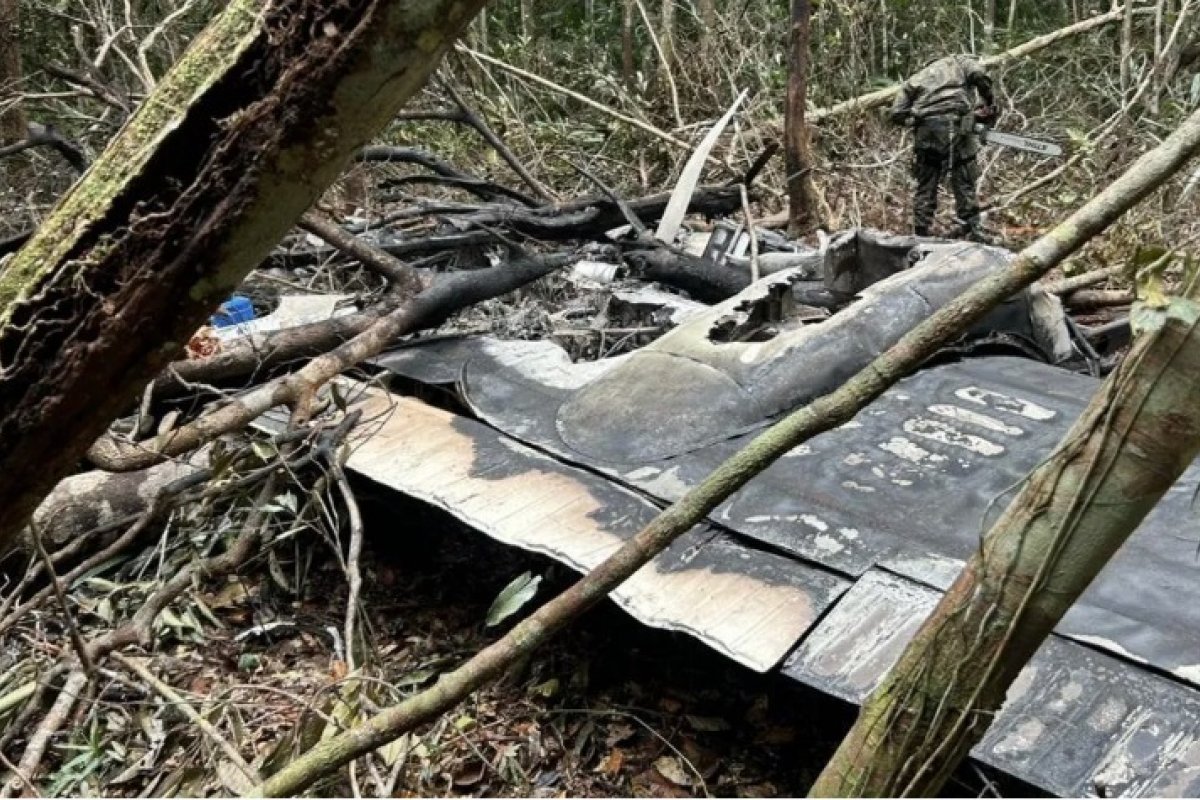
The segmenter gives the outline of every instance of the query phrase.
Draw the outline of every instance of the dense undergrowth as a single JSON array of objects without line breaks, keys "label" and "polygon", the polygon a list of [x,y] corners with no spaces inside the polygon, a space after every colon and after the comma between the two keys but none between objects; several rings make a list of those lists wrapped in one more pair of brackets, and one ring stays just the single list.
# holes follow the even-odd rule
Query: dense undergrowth
[{"label": "dense undergrowth", "polygon": [[[788,4],[782,2],[681,0],[651,5],[635,0],[559,3],[505,0],[491,5],[443,72],[536,176],[562,199],[596,191],[575,167],[584,167],[622,193],[637,194],[669,188],[686,154],[683,149],[474,54],[478,52],[549,81],[690,143],[745,89],[750,97],[717,154],[725,166],[710,169],[711,180],[727,180],[742,173],[768,142],[781,136]],[[982,193],[993,209],[988,225],[1011,246],[1020,245],[1105,185],[1200,100],[1200,77],[1194,72],[1200,37],[1196,3],[1163,1],[1137,7],[1125,89],[1121,84],[1120,23],[1065,41],[994,72],[1002,112],[999,128],[1060,141],[1068,152],[1062,160],[1048,160],[997,147],[984,150]],[[56,125],[96,153],[125,117],[121,104],[132,106],[212,13],[213,2],[160,0],[128,4],[36,2],[22,7],[26,38],[23,105],[31,119]],[[984,3],[839,0],[814,4],[811,103],[817,108],[895,82],[930,59],[949,52],[995,52],[1109,9],[1109,2],[998,2],[991,43],[982,18]],[[829,118],[816,127],[817,184],[831,212],[824,225],[832,230],[858,224],[903,231],[909,223],[909,143],[877,110]],[[1084,253],[1089,267],[1119,263],[1140,246],[1191,249],[1200,235],[1198,172],[1182,175]],[[426,148],[466,169],[515,186],[519,181],[472,129],[442,121],[398,121],[386,135],[393,142]],[[34,152],[23,166],[10,164],[0,224],[11,230],[31,224],[72,178],[53,153]],[[763,215],[783,209],[783,158],[776,158],[759,181],[756,211]],[[56,65],[84,72],[109,89],[103,99],[46,71]],[[419,103],[424,110],[451,107],[442,88],[433,85]],[[1173,55],[1167,69],[1155,66],[1160,51]],[[374,166],[366,176],[375,181],[388,169]]]}]

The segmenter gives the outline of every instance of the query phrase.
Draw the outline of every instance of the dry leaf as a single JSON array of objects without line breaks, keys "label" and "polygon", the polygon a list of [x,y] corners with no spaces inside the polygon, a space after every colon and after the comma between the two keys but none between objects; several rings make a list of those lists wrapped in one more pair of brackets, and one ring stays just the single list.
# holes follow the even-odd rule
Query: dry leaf
[{"label": "dry leaf", "polygon": [[678,786],[692,786],[695,782],[695,777],[682,763],[677,757],[668,755],[658,758],[654,763],[655,770],[665,779]]},{"label": "dry leaf", "polygon": [[615,775],[620,772],[624,764],[625,755],[623,750],[616,748],[609,752],[601,761],[594,771],[606,775]]},{"label": "dry leaf", "polygon": [[478,784],[482,779],[486,771],[486,766],[481,762],[477,761],[472,764],[462,767],[456,771],[453,777],[453,782],[456,787],[469,787]]}]

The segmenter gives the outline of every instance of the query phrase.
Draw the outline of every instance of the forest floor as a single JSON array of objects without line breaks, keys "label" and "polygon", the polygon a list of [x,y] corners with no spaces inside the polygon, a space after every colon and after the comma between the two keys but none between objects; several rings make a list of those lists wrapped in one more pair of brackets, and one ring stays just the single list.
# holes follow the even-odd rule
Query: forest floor
[{"label": "forest floor", "polygon": [[[752,673],[685,636],[644,628],[608,602],[457,711],[381,753],[370,769],[327,782],[313,792],[325,796],[378,795],[383,783],[392,796],[503,796],[774,797],[803,796],[854,717],[852,708],[777,676]],[[161,648],[145,665],[238,740],[241,751],[266,755],[288,731],[311,729],[302,712],[310,703],[336,719],[350,683],[336,635],[345,611],[346,582],[335,559],[315,555],[299,597],[279,592],[262,560],[222,590],[203,595],[216,620],[197,640]],[[370,635],[369,674],[407,692],[414,692],[497,637],[502,629],[483,625],[489,606],[509,580],[525,571],[543,576],[540,595],[548,597],[573,577],[565,569],[539,557],[504,547],[419,504],[368,486],[358,486],[366,518],[367,548],[361,563],[365,587],[362,603]],[[126,753],[126,778],[113,781],[111,763],[99,785],[84,775],[73,781],[70,751],[64,752],[51,782],[64,792],[129,796],[231,792],[237,783],[213,786],[215,750],[196,728],[154,704],[122,703],[141,725],[114,724],[117,709],[98,704],[85,714],[82,728],[103,724],[106,753]],[[946,790],[946,796],[1030,796],[1030,790],[966,764]],[[145,751],[146,739],[160,741],[152,762]]]}]

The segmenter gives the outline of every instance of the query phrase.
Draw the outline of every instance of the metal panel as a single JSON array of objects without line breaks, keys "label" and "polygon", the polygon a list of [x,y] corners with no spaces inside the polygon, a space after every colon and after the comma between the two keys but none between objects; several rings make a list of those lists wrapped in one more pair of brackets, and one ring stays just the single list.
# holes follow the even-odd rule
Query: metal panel
[{"label": "metal panel", "polygon": [[[1019,676],[985,738],[973,752],[975,758],[1056,793],[1068,796],[1195,796],[1200,793],[1200,698],[1194,690],[1058,636],[1051,636]],[[939,592],[885,571],[874,569],[861,578],[785,663],[782,672],[794,679],[847,700],[860,704],[890,669],[938,599]]]},{"label": "metal panel", "polygon": [[[723,527],[854,578],[878,565],[944,589],[1024,476],[1055,447],[1099,384],[1096,380],[1023,359],[991,357],[926,369],[897,384],[848,423],[795,449],[719,507],[711,518]],[[1119,655],[1127,655],[1200,685],[1200,518],[1191,500],[1200,490],[1200,468],[1192,467],[1151,514],[1062,623],[1059,631]],[[572,462],[580,463],[667,502],[676,500],[750,439],[750,433],[671,458],[622,465],[585,458],[562,441],[558,409],[576,388],[612,368],[610,364],[573,365],[553,345],[473,340],[402,353],[384,365],[403,372],[449,373],[451,361],[469,402],[481,417],[510,434]],[[712,412],[705,393],[678,386],[661,388],[660,395],[690,405],[687,414],[699,417]],[[662,372],[644,377],[651,384],[666,380]],[[610,430],[611,437],[629,435],[627,430]]]},{"label": "metal panel", "polygon": [[[595,567],[659,513],[653,504],[601,477],[562,464],[479,423],[406,398],[359,386],[357,405],[369,421],[369,435],[356,444],[346,465],[350,470],[443,509],[498,541],[550,556],[582,572]],[[773,668],[849,585],[845,580],[787,558],[749,547],[707,525],[690,531],[619,588],[613,599],[644,624],[687,633],[754,670]]]}]

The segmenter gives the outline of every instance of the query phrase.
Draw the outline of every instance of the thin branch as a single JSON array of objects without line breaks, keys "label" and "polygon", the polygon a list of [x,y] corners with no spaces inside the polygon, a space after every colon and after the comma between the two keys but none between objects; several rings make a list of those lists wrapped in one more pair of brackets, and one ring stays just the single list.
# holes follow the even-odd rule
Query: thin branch
[{"label": "thin branch", "polygon": [[573,257],[563,254],[549,254],[488,269],[450,275],[419,294],[408,303],[376,320],[363,332],[331,351],[314,359],[297,372],[254,389],[191,423],[149,441],[134,444],[106,435],[96,442],[88,452],[92,462],[110,471],[126,471],[148,467],[164,459],[190,451],[219,436],[244,427],[272,408],[310,403],[319,388],[338,374],[381,352],[400,336],[442,321],[451,311],[513,290],[566,265]]},{"label": "thin branch", "polygon": [[483,116],[471,106],[449,82],[442,82],[443,87],[458,108],[461,121],[475,129],[480,135],[530,188],[541,199],[548,202],[556,202],[557,198],[542,182],[536,179],[523,163],[494,131]]},{"label": "thin branch", "polygon": [[261,781],[261,776],[243,758],[236,748],[220,734],[214,726],[170,686],[158,678],[141,663],[120,653],[113,652],[110,657],[139,678],[155,693],[169,703],[193,724],[221,750],[230,761],[252,784]]},{"label": "thin branch", "polygon": [[318,237],[331,246],[357,260],[364,266],[386,279],[394,291],[402,295],[414,295],[425,289],[425,282],[413,268],[386,252],[371,246],[361,239],[349,233],[323,214],[310,209],[301,216],[298,226]]}]

